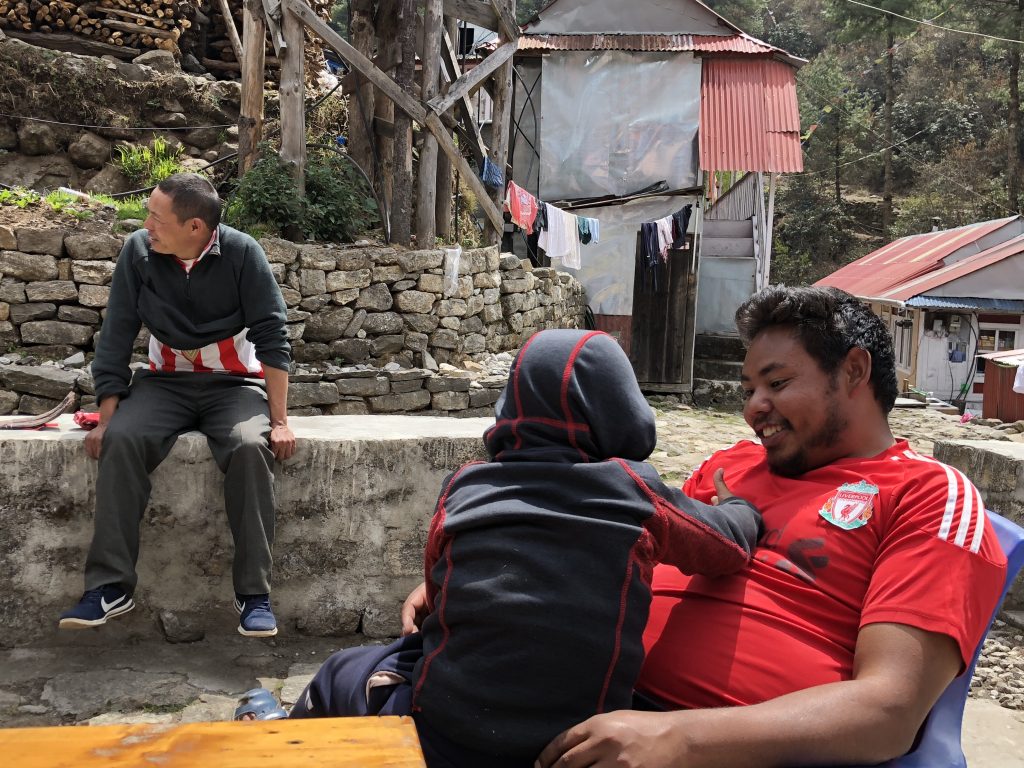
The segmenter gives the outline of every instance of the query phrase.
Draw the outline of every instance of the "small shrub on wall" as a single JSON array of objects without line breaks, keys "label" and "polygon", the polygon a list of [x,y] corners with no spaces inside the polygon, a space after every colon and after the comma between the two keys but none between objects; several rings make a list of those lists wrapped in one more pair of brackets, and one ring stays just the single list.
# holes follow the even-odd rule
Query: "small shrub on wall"
[{"label": "small shrub on wall", "polygon": [[228,206],[225,219],[229,223],[256,235],[279,234],[293,228],[301,231],[304,236],[321,241],[352,241],[380,222],[377,206],[364,180],[345,158],[331,153],[309,153],[305,181],[306,195],[304,199],[298,196],[288,165],[272,150],[265,150],[240,182]]}]

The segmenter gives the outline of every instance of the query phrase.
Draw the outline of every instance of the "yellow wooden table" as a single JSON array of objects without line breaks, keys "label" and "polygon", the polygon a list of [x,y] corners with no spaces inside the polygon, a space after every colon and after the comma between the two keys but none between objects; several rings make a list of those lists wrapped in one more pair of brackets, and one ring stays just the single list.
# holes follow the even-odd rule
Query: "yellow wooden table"
[{"label": "yellow wooden table", "polygon": [[0,764],[14,768],[87,768],[92,765],[110,768],[300,768],[426,768],[414,724],[409,717],[364,717],[284,720],[256,722],[212,722],[175,725],[136,725],[76,726],[0,729]]}]

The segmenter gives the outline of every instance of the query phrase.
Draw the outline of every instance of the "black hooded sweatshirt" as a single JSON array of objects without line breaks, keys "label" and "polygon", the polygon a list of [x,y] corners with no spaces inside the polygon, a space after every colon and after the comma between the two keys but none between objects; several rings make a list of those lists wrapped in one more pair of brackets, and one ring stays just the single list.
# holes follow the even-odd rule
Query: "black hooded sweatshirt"
[{"label": "black hooded sweatshirt", "polygon": [[633,687],[643,659],[642,635],[649,612],[651,571],[657,562],[672,563],[688,574],[723,575],[744,568],[759,535],[760,515],[748,502],[733,498],[712,508],[664,485],[653,467],[643,462],[655,448],[655,422],[624,353],[611,337],[599,332],[552,330],[535,334],[519,352],[496,410],[496,423],[483,435],[491,461],[466,465],[445,481],[430,528],[424,561],[430,611],[422,626],[424,656],[416,669],[413,707],[418,719],[460,746],[507,759],[521,756],[528,765],[555,735],[595,714],[631,707]]}]

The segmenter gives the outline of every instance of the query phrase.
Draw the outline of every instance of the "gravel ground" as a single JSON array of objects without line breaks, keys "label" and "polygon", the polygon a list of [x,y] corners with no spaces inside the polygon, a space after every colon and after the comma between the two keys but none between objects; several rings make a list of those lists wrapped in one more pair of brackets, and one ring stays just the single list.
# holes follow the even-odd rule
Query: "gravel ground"
[{"label": "gravel ground", "polygon": [[[658,428],[658,447],[651,460],[669,483],[681,483],[695,466],[711,453],[740,439],[752,438],[752,433],[739,414],[710,412],[682,405],[673,397],[651,397],[650,401],[656,412]],[[1007,708],[1024,712],[1024,616],[1003,614],[1004,621],[998,619],[987,640],[973,679],[971,693],[973,697],[992,700]],[[935,440],[951,439],[1006,440],[1007,434],[991,427],[960,423],[958,418],[926,409],[896,409],[890,419],[894,434],[907,438],[916,451],[931,455]]]}]

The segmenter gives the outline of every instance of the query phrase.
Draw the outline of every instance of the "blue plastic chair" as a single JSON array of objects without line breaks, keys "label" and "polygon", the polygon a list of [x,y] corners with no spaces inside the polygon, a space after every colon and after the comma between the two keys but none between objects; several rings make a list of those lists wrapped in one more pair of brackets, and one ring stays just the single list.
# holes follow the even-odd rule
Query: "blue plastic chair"
[{"label": "blue plastic chair", "polygon": [[[884,763],[873,768],[967,768],[967,763],[961,747],[962,720],[974,670],[984,644],[984,636],[976,649],[969,668],[962,674],[953,680],[933,707],[921,730],[916,746],[906,755]],[[988,518],[1006,555],[1008,563],[1006,580],[1000,600],[1000,604],[1024,564],[1024,529],[996,513],[989,511]],[[999,610],[998,604],[989,623],[989,629]]]}]

